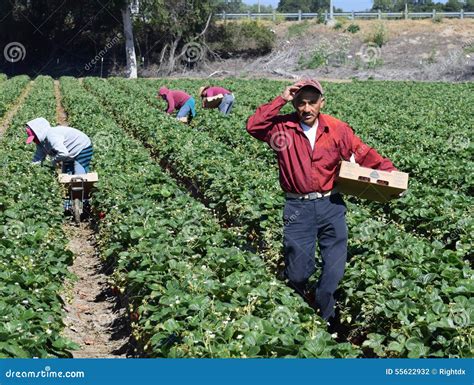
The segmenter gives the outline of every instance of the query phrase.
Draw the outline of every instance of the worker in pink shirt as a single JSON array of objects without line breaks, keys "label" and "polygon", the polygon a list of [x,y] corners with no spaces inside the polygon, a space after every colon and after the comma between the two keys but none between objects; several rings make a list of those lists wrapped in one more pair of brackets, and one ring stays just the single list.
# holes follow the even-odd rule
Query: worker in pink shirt
[{"label": "worker in pink shirt", "polygon": [[204,98],[212,97],[222,95],[222,100],[218,107],[221,113],[226,116],[230,114],[235,100],[235,98],[232,92],[224,88],[216,86],[205,86],[200,88],[199,93],[200,96],[203,100],[203,107],[204,105]]},{"label": "worker in pink shirt", "polygon": [[164,86],[159,89],[158,98],[162,97],[161,98],[167,102],[167,106],[166,113],[171,114],[178,109],[177,118],[179,120],[187,119],[187,122],[191,122],[192,118],[196,116],[195,103],[195,99],[191,96],[185,92],[180,90],[171,90]]}]

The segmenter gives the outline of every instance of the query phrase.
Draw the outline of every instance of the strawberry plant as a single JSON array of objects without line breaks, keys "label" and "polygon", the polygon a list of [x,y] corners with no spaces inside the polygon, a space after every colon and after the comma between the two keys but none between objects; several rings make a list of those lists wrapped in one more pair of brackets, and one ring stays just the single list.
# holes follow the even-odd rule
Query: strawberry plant
[{"label": "strawberry plant", "polygon": [[[126,304],[134,336],[143,354],[152,357],[350,357],[362,356],[395,357],[472,357],[472,286],[473,180],[468,170],[472,168],[472,118],[467,112],[472,104],[472,84],[357,82],[350,84],[326,84],[327,112],[351,123],[358,134],[412,176],[409,193],[401,199],[383,204],[347,197],[350,257],[340,291],[339,304],[342,325],[338,339],[352,342],[337,343],[327,331],[323,322],[303,301],[273,275],[281,259],[281,209],[284,199],[278,184],[274,152],[245,133],[245,121],[256,108],[281,92],[284,82],[228,79],[219,83],[235,92],[237,101],[230,118],[199,107],[191,128],[162,113],[163,105],[156,98],[156,90],[162,83],[194,93],[208,80],[140,80],[136,81],[85,79],[86,90],[73,78],[62,78],[61,86],[70,123],[92,136],[95,148],[94,167],[101,175],[94,207],[99,223],[98,240],[102,256],[115,267],[110,282]],[[67,357],[75,346],[61,336],[63,312],[59,294],[72,256],[65,248],[60,192],[51,172],[29,164],[33,147],[24,145],[23,123],[40,115],[54,122],[55,102],[51,78],[39,77],[0,144],[0,173],[2,193],[0,200],[0,357]],[[30,80],[25,76],[8,79],[0,75],[0,117],[9,109]],[[192,198],[185,189],[190,189],[203,203]]]},{"label": "strawberry plant", "polygon": [[[66,249],[66,242],[62,227],[62,207],[61,196],[53,174],[43,167],[30,165],[33,147],[25,145],[24,123],[40,115],[54,122],[55,110],[55,103],[52,78],[40,77],[35,80],[33,88],[0,142],[0,179],[1,183],[0,212],[0,357],[18,357],[22,358],[41,357],[70,357],[69,349],[76,347],[62,336],[63,320],[62,300],[59,295],[63,290],[62,281],[69,276],[67,267],[73,257]],[[25,77],[23,85],[29,80]]]},{"label": "strawberry plant", "polygon": [[21,75],[4,81],[0,81],[0,90],[1,88],[0,97],[0,117],[2,117],[9,108],[20,94],[29,81],[29,77],[26,75]]},{"label": "strawberry plant", "polygon": [[[380,215],[373,206],[367,209],[350,202],[348,222],[352,235],[350,243],[352,257],[343,284],[342,321],[351,327],[352,336],[361,340],[362,346],[377,355],[397,357],[438,356],[470,356],[471,305],[468,294],[472,289],[472,272],[463,247],[452,249],[405,232],[404,224],[393,221],[394,215]],[[118,123],[155,150],[155,155],[179,178],[188,178],[197,184],[208,204],[247,232],[255,231],[258,237],[264,239],[271,255],[277,256],[280,250],[276,241],[280,225],[279,220],[282,201],[275,174],[271,169],[258,167],[259,154],[251,156],[241,148],[231,148],[213,138],[211,133],[216,127],[212,126],[205,130],[198,130],[182,125],[153,108],[136,102],[136,96],[128,92],[118,91],[104,81],[89,79],[84,83],[107,107]],[[246,135],[244,131],[239,132],[234,128],[232,136]],[[371,219],[375,213],[379,214],[376,219]],[[432,308],[434,302],[438,303],[438,307]]]},{"label": "strawberry plant", "polygon": [[[469,191],[472,185],[470,174],[463,171],[469,164],[469,160],[472,156],[472,134],[464,128],[462,116],[458,111],[453,115],[449,103],[444,105],[440,113],[452,122],[458,137],[456,141],[457,147],[453,148],[439,141],[419,155],[415,163],[439,168],[435,183],[444,182],[440,175],[461,175],[466,178],[467,184],[461,185],[454,183],[450,189],[446,188],[444,183],[437,187],[428,182],[425,174],[409,167],[404,160],[397,159],[399,152],[406,159],[405,153],[401,152],[398,140],[404,143],[415,136],[403,134],[395,136],[390,128],[371,130],[366,129],[373,124],[377,127],[388,124],[378,117],[384,114],[374,114],[375,123],[365,120],[358,120],[359,109],[350,106],[351,99],[346,96],[347,92],[357,100],[358,93],[374,93],[374,99],[386,98],[385,83],[361,87],[357,82],[355,86],[347,85],[327,84],[326,89],[330,99],[329,112],[345,116],[338,105],[347,106],[347,121],[354,121],[361,127],[363,138],[392,159],[396,159],[396,166],[411,172],[410,191],[404,198],[385,204],[366,202],[366,206],[374,215],[387,217],[387,221],[401,224],[405,231],[412,232],[438,244],[442,243],[447,249],[469,250],[472,243],[467,230],[473,222],[471,208],[474,202],[471,195],[453,190],[459,188]],[[203,111],[194,121],[195,129],[206,132],[213,138],[228,145],[238,153],[259,162],[264,161],[271,167],[275,167],[275,158],[272,150],[267,146],[263,145],[248,135],[235,135],[236,131],[243,132],[246,120],[259,104],[254,101],[259,98],[263,104],[271,95],[277,95],[283,86],[279,83],[259,82],[259,87],[254,87],[255,82],[227,80],[226,86],[236,91],[239,101],[230,119],[222,116],[216,111]],[[123,79],[112,79],[111,83],[131,92],[152,106],[157,106],[154,90],[161,82],[141,80],[129,82]],[[421,84],[412,98],[417,97],[426,93],[425,100],[431,100],[434,92],[443,93],[443,97],[449,96],[452,104],[461,103],[466,110],[470,86],[456,85],[440,90],[430,85],[425,92]],[[194,81],[180,80],[175,82],[177,88],[192,89],[204,83]],[[413,113],[417,118],[421,115],[419,126],[425,115],[430,115],[433,107],[429,103],[421,113],[414,99],[410,105],[417,106],[418,115]],[[383,141],[371,142],[376,138],[395,138],[390,140],[398,145],[386,149]],[[444,163],[430,161],[434,151],[445,159]],[[452,151],[455,156],[441,154],[437,149]],[[393,91],[404,90],[403,84],[396,86],[391,83]],[[401,99],[402,95],[392,100],[388,98],[383,105]],[[283,110],[290,113],[291,109],[287,105]],[[372,115],[365,113],[359,113],[365,118]],[[371,97],[361,98],[362,104]],[[405,132],[412,129],[407,122],[407,128]],[[465,166],[458,159],[465,159]],[[455,165],[450,170],[446,165]],[[349,198],[351,202],[358,202],[353,198]],[[431,135],[435,128],[430,128]],[[398,113],[399,109],[392,109]]]},{"label": "strawberry plant", "polygon": [[106,110],[72,78],[63,78],[61,82],[65,105],[71,124],[84,128],[98,144],[102,141],[108,143],[96,153],[94,168],[102,175],[94,198],[98,209],[105,214],[100,222],[100,244],[103,257],[114,263],[113,284],[127,302],[134,335],[146,355],[154,357],[277,357],[281,356],[322,357],[355,357],[361,353],[349,343],[337,343],[325,329],[322,320],[299,298],[293,295],[292,291],[269,274],[264,263],[259,257],[245,249],[246,243],[236,232],[222,228],[207,208],[192,198],[152,161],[148,152],[141,143],[127,136],[123,129],[110,119]]}]

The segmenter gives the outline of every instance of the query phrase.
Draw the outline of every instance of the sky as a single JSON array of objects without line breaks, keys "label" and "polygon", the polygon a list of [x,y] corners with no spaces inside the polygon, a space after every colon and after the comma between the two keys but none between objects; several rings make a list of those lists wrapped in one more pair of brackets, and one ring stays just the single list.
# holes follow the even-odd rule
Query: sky
[{"label": "sky", "polygon": [[[363,11],[371,8],[373,1],[371,0],[333,0],[333,5],[338,8],[342,8],[345,11]],[[279,0],[260,0],[260,4],[265,5],[271,5],[275,7],[279,4]],[[257,4],[257,0],[244,0],[245,3],[250,4]],[[447,1],[440,0],[436,0],[439,1],[444,3]]]}]

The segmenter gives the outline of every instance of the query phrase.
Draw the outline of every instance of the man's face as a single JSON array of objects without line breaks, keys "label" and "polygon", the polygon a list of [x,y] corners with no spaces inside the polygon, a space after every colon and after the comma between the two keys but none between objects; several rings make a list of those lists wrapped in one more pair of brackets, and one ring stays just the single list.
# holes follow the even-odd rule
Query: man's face
[{"label": "man's face", "polygon": [[296,110],[299,120],[303,123],[309,126],[313,126],[315,123],[319,115],[321,109],[324,105],[324,98],[316,90],[312,88],[304,89],[298,92],[293,102],[293,104]]}]

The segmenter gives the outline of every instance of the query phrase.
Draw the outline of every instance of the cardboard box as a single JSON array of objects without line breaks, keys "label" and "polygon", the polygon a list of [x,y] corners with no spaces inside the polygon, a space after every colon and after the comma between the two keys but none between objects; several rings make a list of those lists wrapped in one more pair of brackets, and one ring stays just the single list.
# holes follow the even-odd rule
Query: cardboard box
[{"label": "cardboard box", "polygon": [[392,199],[398,198],[401,193],[407,190],[408,186],[408,180],[409,176],[407,173],[394,171],[392,172],[377,170],[359,166],[357,163],[342,161],[340,171],[336,181],[336,185],[341,193],[347,194],[374,201],[382,202],[386,202]]},{"label": "cardboard box", "polygon": [[76,178],[78,177],[82,178],[85,182],[97,182],[98,180],[98,175],[95,171],[91,173],[83,174],[78,175],[64,174],[63,173],[59,174],[58,179],[60,183],[70,183],[72,178]]},{"label": "cardboard box", "polygon": [[[83,196],[86,200],[89,196],[94,187],[93,184],[98,181],[98,175],[95,171],[91,173],[74,175],[60,173],[58,176],[58,179],[61,184],[63,184],[65,197],[69,197],[70,187],[72,187],[72,198],[80,198]],[[74,182],[71,184],[71,178],[82,178],[84,182]],[[83,191],[79,190],[78,191],[74,191],[75,188],[82,188],[83,186]]]},{"label": "cardboard box", "polygon": [[203,107],[206,108],[212,109],[213,108],[217,108],[221,103],[223,99],[223,95],[221,94],[211,97],[207,97],[203,99]]}]

